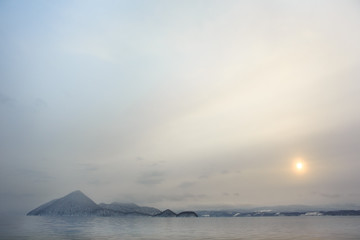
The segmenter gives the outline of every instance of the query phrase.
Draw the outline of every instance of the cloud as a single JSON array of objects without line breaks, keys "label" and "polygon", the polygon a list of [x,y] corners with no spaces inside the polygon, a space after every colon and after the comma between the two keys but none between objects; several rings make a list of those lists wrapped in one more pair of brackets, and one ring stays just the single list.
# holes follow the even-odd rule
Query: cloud
[{"label": "cloud", "polygon": [[101,167],[95,164],[89,163],[82,163],[78,164],[80,170],[82,170],[88,172],[95,172],[99,171]]},{"label": "cloud", "polygon": [[12,98],[11,98],[8,96],[0,93],[0,103],[6,105],[4,104],[8,105],[14,102],[16,100]]},{"label": "cloud", "polygon": [[145,185],[156,185],[160,184],[165,181],[165,172],[155,171],[147,171],[149,172],[145,172],[138,178],[137,183],[139,183]]},{"label": "cloud", "polygon": [[337,199],[341,197],[341,195],[339,194],[335,194],[325,193],[321,193],[321,196],[327,198],[333,199]]},{"label": "cloud", "polygon": [[87,184],[91,185],[95,185],[97,187],[101,187],[107,185],[109,185],[111,182],[108,180],[106,180],[98,178],[97,179],[93,179],[88,181]]},{"label": "cloud", "polygon": [[33,104],[36,108],[40,109],[49,107],[48,106],[48,105],[45,100],[44,100],[40,98],[36,98],[33,102]]},{"label": "cloud", "polygon": [[188,201],[198,201],[202,199],[204,199],[208,197],[206,194],[169,194],[167,195],[161,194],[157,195],[155,195],[147,197],[147,201],[150,203],[166,203]]},{"label": "cloud", "polygon": [[197,183],[194,181],[184,181],[186,182],[182,182],[179,186],[181,188],[189,188],[195,185]]},{"label": "cloud", "polygon": [[35,183],[38,182],[46,183],[47,182],[56,180],[54,176],[50,176],[47,172],[33,169],[29,169],[21,168],[22,169],[17,169],[18,172],[20,176],[21,176],[24,178],[29,179],[29,181],[31,181]]}]

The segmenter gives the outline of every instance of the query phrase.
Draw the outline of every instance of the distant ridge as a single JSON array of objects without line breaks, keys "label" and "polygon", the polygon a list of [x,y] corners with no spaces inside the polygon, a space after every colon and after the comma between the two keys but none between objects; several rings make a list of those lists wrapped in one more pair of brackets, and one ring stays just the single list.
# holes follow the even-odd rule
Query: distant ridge
[{"label": "distant ridge", "polygon": [[34,209],[27,213],[28,216],[117,216],[124,217],[128,216],[165,217],[246,217],[265,217],[288,216],[360,216],[360,207],[352,206],[356,209],[350,209],[346,208],[340,209],[329,209],[317,207],[313,207],[298,205],[283,206],[255,208],[251,209],[213,210],[208,211],[204,210],[195,212],[189,211],[185,211],[178,214],[168,209],[162,212],[158,209],[150,207],[144,207],[131,203],[118,203],[116,202],[109,204],[102,203],[98,205],[81,191],[77,190],[61,198],[55,199],[44,204]]},{"label": "distant ridge", "polygon": [[122,203],[114,202],[110,204],[100,203],[99,206],[105,209],[108,209],[121,212],[125,214],[131,214],[129,213],[135,214],[139,214],[152,216],[160,213],[161,212],[159,209],[151,207],[147,207],[139,206],[133,203]]}]

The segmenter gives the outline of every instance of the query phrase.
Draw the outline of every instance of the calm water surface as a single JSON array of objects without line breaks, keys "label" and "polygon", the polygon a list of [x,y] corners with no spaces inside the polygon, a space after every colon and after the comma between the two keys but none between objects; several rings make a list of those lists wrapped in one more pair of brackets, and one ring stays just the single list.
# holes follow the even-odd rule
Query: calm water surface
[{"label": "calm water surface", "polygon": [[17,239],[72,239],[76,240],[109,239],[133,240],[140,239],[157,239],[161,240],[174,239],[192,239],[196,240],[215,239],[240,240],[244,239],[261,240],[286,240],[290,239],[301,240],[337,240],[360,239],[360,217],[257,217],[235,218],[125,218],[99,217],[25,217],[20,217],[2,218],[0,222],[0,239],[8,240]]}]

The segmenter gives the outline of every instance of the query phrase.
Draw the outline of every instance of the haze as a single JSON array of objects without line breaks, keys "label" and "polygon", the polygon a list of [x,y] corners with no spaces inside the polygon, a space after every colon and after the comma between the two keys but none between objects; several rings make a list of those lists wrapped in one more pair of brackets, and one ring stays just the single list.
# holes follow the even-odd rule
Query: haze
[{"label": "haze", "polygon": [[[356,204],[360,201],[359,176],[360,136],[360,5],[358,1],[11,1],[1,0],[0,8],[0,212],[26,212],[41,204],[79,189],[97,202],[131,202],[161,208],[209,208],[217,206],[249,206],[298,204],[317,205]],[[295,169],[297,159],[301,159],[303,167],[301,171]]]}]

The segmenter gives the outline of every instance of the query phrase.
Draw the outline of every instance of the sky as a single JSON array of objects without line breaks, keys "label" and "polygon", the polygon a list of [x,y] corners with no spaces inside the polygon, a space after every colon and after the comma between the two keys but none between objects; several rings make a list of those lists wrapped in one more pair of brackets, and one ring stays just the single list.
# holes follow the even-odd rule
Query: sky
[{"label": "sky", "polygon": [[[81,190],[96,202],[129,202],[166,209],[194,209],[223,207],[287,205],[292,204],[319,205],[360,204],[360,106],[360,1],[249,1],[50,1],[0,0],[0,212],[26,212],[52,199],[61,197],[75,190]],[[302,162],[304,168],[296,169],[296,162]]]}]

